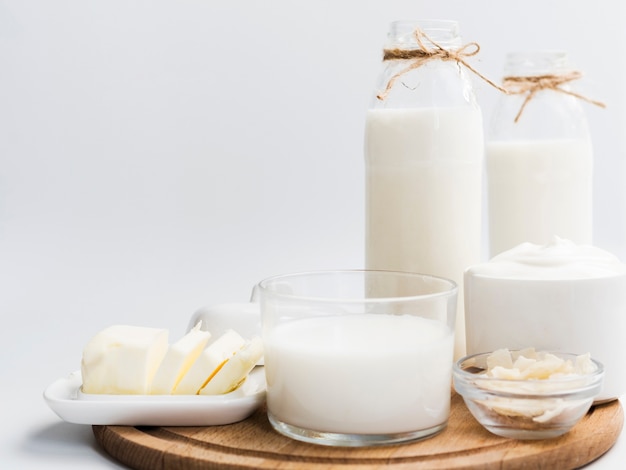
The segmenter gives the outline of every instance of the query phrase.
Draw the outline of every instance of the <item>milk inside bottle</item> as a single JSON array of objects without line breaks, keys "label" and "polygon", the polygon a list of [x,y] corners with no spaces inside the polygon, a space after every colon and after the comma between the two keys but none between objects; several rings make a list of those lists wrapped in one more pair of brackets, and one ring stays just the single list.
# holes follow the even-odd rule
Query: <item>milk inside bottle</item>
[{"label": "milk inside bottle", "polygon": [[556,236],[568,239],[580,244],[592,244],[592,144],[581,102],[581,96],[570,94],[570,82],[580,76],[570,68],[566,51],[537,51],[508,54],[506,62],[504,84],[511,94],[502,95],[494,112],[486,147],[486,159],[490,255],[494,256],[525,242],[544,245]]},{"label": "milk inside bottle", "polygon": [[488,177],[490,227],[490,251],[495,254],[505,251],[524,242],[539,244],[545,243],[558,234],[584,244],[590,244],[592,239],[592,151],[589,139],[569,139],[497,141],[487,143],[486,162]]},{"label": "milk inside bottle", "polygon": [[[385,60],[385,67],[378,90],[386,90],[376,97],[366,116],[365,134],[366,190],[366,269],[409,271],[435,275],[454,280],[461,290],[464,270],[481,259],[481,199],[484,143],[481,111],[474,98],[471,84],[463,68],[455,61],[440,60],[434,57],[413,68],[404,60]],[[385,50],[414,51],[420,49],[430,51],[442,49],[457,50],[461,45],[458,24],[452,21],[430,21],[416,23],[398,22],[391,25],[388,44]],[[458,305],[454,357],[459,357],[465,353],[465,325],[462,302]],[[416,35],[417,30],[424,32],[426,36]]]}]

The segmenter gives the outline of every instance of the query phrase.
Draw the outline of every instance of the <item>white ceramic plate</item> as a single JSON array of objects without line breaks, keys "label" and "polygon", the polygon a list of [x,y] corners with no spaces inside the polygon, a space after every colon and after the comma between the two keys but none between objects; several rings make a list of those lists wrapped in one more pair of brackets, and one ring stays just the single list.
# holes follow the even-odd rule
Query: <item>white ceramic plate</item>
[{"label": "white ceramic plate", "polygon": [[263,367],[256,367],[249,375],[247,379],[240,388],[228,394],[216,396],[186,395],[107,395],[83,394],[80,390],[82,383],[80,372],[74,372],[66,378],[60,379],[48,386],[44,392],[44,399],[52,410],[63,420],[70,423],[95,425],[168,426],[203,426],[228,424],[243,420],[252,414],[265,400],[266,385]]}]

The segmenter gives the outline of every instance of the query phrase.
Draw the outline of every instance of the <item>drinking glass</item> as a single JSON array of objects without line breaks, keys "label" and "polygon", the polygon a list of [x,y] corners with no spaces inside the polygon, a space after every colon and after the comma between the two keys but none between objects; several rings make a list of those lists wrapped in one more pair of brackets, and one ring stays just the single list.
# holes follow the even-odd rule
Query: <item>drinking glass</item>
[{"label": "drinking glass", "polygon": [[382,445],[422,439],[436,434],[445,428],[449,417],[457,292],[457,285],[449,279],[416,273],[364,270],[322,271],[282,275],[262,280],[256,288],[260,303],[262,336],[264,343],[268,417],[275,430],[294,439],[323,445],[346,446]]}]

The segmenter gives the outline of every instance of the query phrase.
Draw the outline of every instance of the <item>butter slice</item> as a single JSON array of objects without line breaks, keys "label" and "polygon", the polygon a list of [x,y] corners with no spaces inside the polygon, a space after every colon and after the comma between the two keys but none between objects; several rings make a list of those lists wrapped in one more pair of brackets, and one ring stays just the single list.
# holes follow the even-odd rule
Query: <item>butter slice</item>
[{"label": "butter slice", "polygon": [[247,343],[226,362],[199,392],[202,395],[218,395],[228,393],[238,388],[244,382],[248,375],[263,355],[263,348],[261,338],[255,337]]},{"label": "butter slice", "polygon": [[165,356],[154,377],[150,391],[151,394],[171,394],[181,380],[200,355],[205,347],[210,337],[210,332],[201,330],[201,322],[199,322],[189,332],[176,342],[169,347]]},{"label": "butter slice", "polygon": [[178,384],[172,393],[177,394],[197,394],[205,385],[223,363],[229,359],[239,350],[243,347],[246,341],[241,335],[233,330],[228,330],[208,346],[201,354]]},{"label": "butter slice", "polygon": [[153,378],[168,350],[168,330],[164,329],[122,325],[113,325],[97,333],[84,348],[81,362],[82,386],[83,393],[102,394],[148,394]]}]

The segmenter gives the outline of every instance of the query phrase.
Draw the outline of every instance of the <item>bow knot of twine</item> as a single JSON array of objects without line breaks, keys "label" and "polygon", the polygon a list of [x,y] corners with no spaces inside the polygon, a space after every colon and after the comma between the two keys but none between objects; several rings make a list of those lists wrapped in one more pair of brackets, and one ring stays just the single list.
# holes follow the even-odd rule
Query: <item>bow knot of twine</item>
[{"label": "bow knot of twine", "polygon": [[605,104],[599,101],[593,100],[582,95],[560,87],[562,85],[582,77],[582,73],[578,71],[573,71],[561,74],[552,74],[533,76],[508,76],[503,79],[503,84],[507,94],[518,95],[527,94],[519,111],[516,116],[514,121],[517,122],[526,106],[535,96],[540,90],[551,90],[569,95],[585,101],[600,107],[605,108]]},{"label": "bow knot of twine", "polygon": [[[419,47],[415,49],[404,49],[396,48],[384,50],[383,61],[396,60],[411,61],[410,65],[400,71],[391,77],[387,83],[385,90],[377,95],[378,100],[385,100],[395,83],[400,77],[432,60],[453,61],[463,65],[491,85],[496,88],[506,93],[506,91],[474,69],[465,59],[476,55],[480,50],[480,46],[474,42],[469,43],[456,50],[448,50],[439,45],[419,29],[415,29],[414,35]],[[424,43],[423,39],[427,40],[432,44],[433,48],[428,48]]]}]

